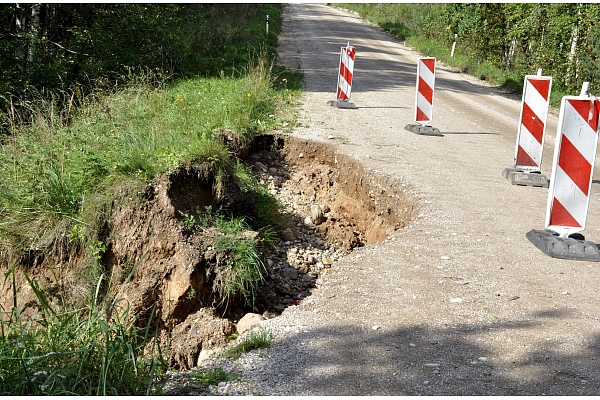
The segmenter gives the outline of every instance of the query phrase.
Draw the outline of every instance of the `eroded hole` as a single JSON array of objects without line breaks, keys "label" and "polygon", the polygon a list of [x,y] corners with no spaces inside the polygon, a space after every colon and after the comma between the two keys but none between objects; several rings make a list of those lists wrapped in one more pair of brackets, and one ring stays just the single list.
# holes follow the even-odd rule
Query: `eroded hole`
[{"label": "eroded hole", "polygon": [[309,296],[312,288],[319,285],[321,273],[355,248],[380,243],[398,228],[406,226],[417,214],[416,203],[406,187],[388,177],[366,172],[359,163],[346,156],[337,153],[333,147],[323,143],[289,138],[274,151],[272,145],[254,152],[249,159],[256,176],[283,204],[286,218],[290,221],[290,228],[282,233],[276,248],[266,256],[266,262],[269,267],[270,276],[259,298],[258,311],[268,314],[277,313]]}]

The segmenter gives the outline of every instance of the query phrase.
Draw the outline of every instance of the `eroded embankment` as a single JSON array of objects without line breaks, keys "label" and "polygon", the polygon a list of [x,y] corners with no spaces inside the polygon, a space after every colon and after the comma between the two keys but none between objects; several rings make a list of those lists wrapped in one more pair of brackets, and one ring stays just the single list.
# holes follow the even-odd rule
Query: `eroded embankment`
[{"label": "eroded embankment", "polygon": [[[261,257],[268,271],[254,304],[246,304],[238,297],[227,297],[224,289],[230,254],[215,247],[216,229],[190,226],[185,220],[191,216],[198,218],[206,206],[224,210],[231,215],[245,218],[251,227],[255,227],[259,217],[252,196],[242,190],[235,181],[226,182],[217,196],[214,191],[214,177],[206,167],[186,166],[152,180],[143,193],[125,186],[116,191],[107,226],[106,249],[101,263],[113,283],[105,288],[107,310],[127,305],[140,325],[146,325],[153,314],[153,324],[161,333],[163,344],[170,335],[169,355],[171,367],[184,369],[196,366],[201,353],[223,346],[236,328],[235,324],[247,313],[252,312],[270,318],[307,297],[320,280],[320,275],[342,256],[356,247],[378,243],[398,228],[407,225],[416,214],[416,204],[404,186],[388,177],[365,171],[359,163],[338,153],[327,144],[289,138],[262,136],[255,144],[246,159],[259,181],[281,202],[287,227],[277,232],[274,247],[262,250]],[[58,270],[57,280],[66,279],[68,269],[63,264]],[[5,288],[4,300],[9,302],[12,289],[10,282]],[[20,283],[20,295],[27,295],[26,285]],[[255,237],[257,233],[250,230],[241,236]],[[33,278],[37,279],[36,273],[40,268],[31,268]]]}]

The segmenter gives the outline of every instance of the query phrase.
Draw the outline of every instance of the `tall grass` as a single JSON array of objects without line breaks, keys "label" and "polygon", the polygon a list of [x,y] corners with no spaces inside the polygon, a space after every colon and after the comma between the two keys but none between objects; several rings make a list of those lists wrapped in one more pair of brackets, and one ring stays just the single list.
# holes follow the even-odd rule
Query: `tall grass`
[{"label": "tall grass", "polygon": [[[264,57],[256,55],[246,69],[231,76],[185,80],[170,86],[155,86],[152,76],[143,77],[118,92],[91,100],[72,112],[75,116],[68,126],[49,107],[41,111],[38,119],[6,139],[0,148],[0,227],[0,240],[17,248],[38,248],[52,242],[60,233],[76,223],[88,227],[95,226],[87,210],[97,208],[99,202],[109,202],[112,187],[123,180],[148,181],[157,175],[187,163],[208,163],[215,172],[218,183],[228,178],[234,164],[230,149],[216,138],[220,132],[228,131],[241,146],[247,145],[254,136],[277,126],[282,121],[275,117],[275,107],[283,92],[274,88],[271,67]],[[97,240],[90,232],[87,237]]]},{"label": "tall grass", "polygon": [[[3,310],[0,314],[0,393],[11,396],[30,395],[149,395],[154,389],[154,377],[166,368],[160,347],[151,337],[150,324],[143,330],[134,325],[134,316],[130,315],[128,305],[121,301],[101,300],[98,291],[88,305],[82,308],[73,309],[64,301],[51,302],[37,282],[25,274],[27,280],[39,303],[39,310],[32,309],[26,306],[20,309],[15,291],[12,310]],[[14,288],[16,270],[6,277],[12,277]]]}]

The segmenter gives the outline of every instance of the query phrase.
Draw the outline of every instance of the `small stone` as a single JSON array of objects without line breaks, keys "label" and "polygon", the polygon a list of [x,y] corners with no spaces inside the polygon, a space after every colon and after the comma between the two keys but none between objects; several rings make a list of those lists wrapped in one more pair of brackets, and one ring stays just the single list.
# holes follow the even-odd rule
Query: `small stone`
[{"label": "small stone", "polygon": [[487,358],[485,357],[480,357],[479,356],[478,361],[483,362],[487,362]]},{"label": "small stone", "polygon": [[260,162],[255,162],[255,164],[254,165],[257,170],[260,170],[264,172],[267,172],[267,169],[265,165]]},{"label": "small stone", "polygon": [[298,271],[294,268],[290,268],[292,267],[288,268],[285,268],[280,271],[280,275],[285,278],[292,280],[294,280],[298,278]]},{"label": "small stone", "polygon": [[212,353],[212,351],[206,349],[202,349],[198,357],[197,364],[200,365],[201,365],[203,361],[207,359]]},{"label": "small stone", "polygon": [[328,138],[328,139],[332,140],[330,139],[334,139],[334,136],[333,135],[329,135]]},{"label": "small stone", "polygon": [[287,241],[293,241],[295,240],[295,236],[293,232],[290,228],[288,228],[284,230],[281,235],[284,240]]},{"label": "small stone", "polygon": [[461,298],[453,298],[449,300],[451,301],[449,302],[456,303],[460,303],[464,300]]},{"label": "small stone", "polygon": [[311,218],[312,222],[316,225],[319,225],[325,221],[325,217],[321,208],[319,205],[312,205],[311,208]]},{"label": "small stone", "polygon": [[380,328],[380,326],[376,325],[375,324],[372,328],[372,330],[379,330]]},{"label": "small stone", "polygon": [[301,152],[298,156],[299,158],[303,158],[304,156],[303,152],[302,154]]},{"label": "small stone", "polygon": [[428,385],[429,383],[430,382],[426,380],[422,383],[425,385]]},{"label": "small stone", "polygon": [[438,363],[428,363],[424,364],[424,367],[431,368],[439,368],[440,366],[440,364]]},{"label": "small stone", "polygon": [[237,333],[241,334],[255,327],[260,325],[261,322],[265,320],[265,319],[262,315],[253,313],[247,313],[236,325]]},{"label": "small stone", "polygon": [[412,347],[416,347],[416,344],[412,343],[409,343],[409,346]]},{"label": "small stone", "polygon": [[324,205],[322,208],[323,213],[329,213],[331,210],[329,206],[328,205]]},{"label": "small stone", "polygon": [[332,264],[331,260],[326,257],[323,257],[322,259],[322,263],[324,266],[328,266],[332,265]]},{"label": "small stone", "polygon": [[446,256],[442,256],[441,259],[444,260],[450,260],[450,257]]}]

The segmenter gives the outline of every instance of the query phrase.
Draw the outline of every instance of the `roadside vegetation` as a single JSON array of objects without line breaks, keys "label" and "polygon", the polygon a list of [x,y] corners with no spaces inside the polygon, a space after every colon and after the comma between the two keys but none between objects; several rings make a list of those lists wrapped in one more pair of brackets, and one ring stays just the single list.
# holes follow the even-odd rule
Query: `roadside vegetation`
[{"label": "roadside vegetation", "polygon": [[[471,75],[518,94],[522,93],[524,75],[536,75],[539,68],[542,73],[553,77],[551,105],[558,106],[563,95],[579,95],[583,82],[590,82],[590,93],[600,93],[600,22],[600,5],[587,3],[441,3],[437,4],[415,3],[373,3],[365,4],[352,3],[335,5],[358,13],[361,17],[379,26],[392,37],[403,40],[417,51],[428,56],[434,56],[441,61]],[[451,58],[451,50],[457,34],[455,53]]]},{"label": "roadside vegetation", "polygon": [[[100,261],[106,249],[104,226],[109,215],[113,193],[120,184],[141,189],[156,176],[187,164],[202,164],[215,175],[215,192],[226,180],[237,179],[243,189],[254,193],[261,218],[258,237],[239,237],[248,227],[243,219],[231,219],[217,210],[204,210],[196,216],[182,216],[181,222],[188,228],[210,224],[220,232],[215,244],[231,254],[229,265],[231,272],[225,285],[226,296],[240,295],[251,302],[265,270],[258,256],[259,247],[273,244],[279,204],[237,160],[236,151],[243,151],[259,134],[295,122],[285,111],[298,93],[300,74],[274,65],[276,39],[281,25],[281,4],[114,5],[70,4],[25,5],[3,4],[0,19],[6,19],[0,35],[0,176],[0,254],[6,271],[3,283],[16,282],[16,276],[23,273],[36,298],[36,304],[21,304],[14,290],[12,308],[0,310],[0,392],[6,395],[147,395],[155,392],[155,378],[165,371],[165,351],[152,340],[151,321],[141,329],[119,297],[107,298],[103,291],[110,276]],[[77,302],[64,293],[48,293],[20,267],[34,254],[59,251],[78,253],[90,283],[85,301]],[[236,147],[231,149],[218,137],[226,132]],[[265,33],[265,15],[269,15],[269,34]],[[37,268],[54,268],[46,262]]]},{"label": "roadside vegetation", "polygon": [[271,343],[274,335],[269,331],[263,328],[258,328],[252,330],[243,336],[241,340],[235,344],[225,349],[218,353],[218,356],[228,358],[237,359],[241,357],[241,355],[251,350],[271,347]]}]

